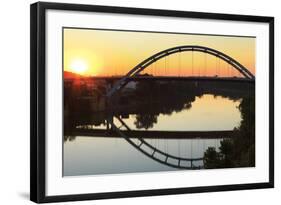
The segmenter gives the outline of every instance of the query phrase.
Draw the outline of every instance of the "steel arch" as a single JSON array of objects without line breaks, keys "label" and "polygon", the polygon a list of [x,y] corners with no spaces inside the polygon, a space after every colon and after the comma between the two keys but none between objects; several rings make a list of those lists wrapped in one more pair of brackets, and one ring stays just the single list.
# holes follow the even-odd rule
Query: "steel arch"
[{"label": "steel arch", "polygon": [[207,53],[221,59],[229,64],[244,76],[245,78],[253,80],[255,79],[255,76],[245,67],[237,61],[231,57],[224,53],[215,49],[203,46],[195,45],[186,45],[182,46],[179,46],[170,48],[159,52],[155,54],[141,62],[128,72],[127,74],[114,84],[107,94],[109,98],[114,92],[118,90],[122,87],[127,84],[127,79],[129,78],[137,75],[147,67],[160,59],[173,54],[181,52],[193,51]]},{"label": "steel arch", "polygon": [[[193,163],[195,161],[203,161],[203,157],[201,158],[188,158],[180,157],[166,153],[158,149],[147,142],[143,139],[139,137],[138,139],[140,143],[138,144],[131,139],[130,138],[130,137],[125,135],[120,129],[121,128],[116,127],[114,123],[112,121],[111,125],[114,130],[130,144],[138,150],[153,160],[170,167],[181,169],[201,169],[204,167],[200,166],[194,166]],[[130,130],[130,128],[125,124],[123,120],[116,116],[115,116],[118,121],[128,130]],[[173,163],[168,161],[168,159],[172,159],[177,161],[177,163]],[[182,162],[190,162],[190,166],[183,165]],[[160,157],[155,156],[156,153],[164,158],[164,159],[158,158]],[[147,146],[145,150],[142,145]],[[148,152],[147,149],[151,150],[151,153]]]}]

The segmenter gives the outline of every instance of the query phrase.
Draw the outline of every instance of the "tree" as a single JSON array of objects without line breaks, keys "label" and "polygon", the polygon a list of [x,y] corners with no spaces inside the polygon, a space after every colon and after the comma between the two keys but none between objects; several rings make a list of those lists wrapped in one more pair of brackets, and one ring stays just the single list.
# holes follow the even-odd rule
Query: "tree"
[{"label": "tree", "polygon": [[157,123],[157,115],[147,114],[141,114],[136,116],[136,121],[134,123],[138,129],[142,128],[149,129],[147,128],[152,128],[155,123]]},{"label": "tree", "polygon": [[204,154],[204,164],[205,168],[219,168],[242,167],[248,167],[255,166],[255,100],[254,96],[250,96],[242,99],[241,103],[238,107],[241,113],[241,121],[240,126],[234,129],[234,130],[238,132],[238,136],[234,138],[230,139],[225,139],[220,142],[220,145],[218,153],[213,147],[209,147]]},{"label": "tree", "polygon": [[207,147],[209,148],[205,151],[204,156],[204,164],[205,168],[209,169],[218,168],[221,163],[220,159],[220,155],[219,154],[214,147]]}]

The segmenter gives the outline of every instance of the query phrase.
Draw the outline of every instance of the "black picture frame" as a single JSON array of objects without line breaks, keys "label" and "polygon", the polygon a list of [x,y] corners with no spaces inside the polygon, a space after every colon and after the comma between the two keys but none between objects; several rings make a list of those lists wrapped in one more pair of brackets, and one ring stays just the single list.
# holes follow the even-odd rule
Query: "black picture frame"
[{"label": "black picture frame", "polygon": [[[89,5],[39,2],[31,5],[30,10],[30,199],[35,202],[39,203],[69,201],[102,199],[147,196],[159,195],[180,194],[204,192],[239,190],[251,189],[270,188],[274,188],[274,18],[262,16],[236,15],[212,13],[193,12],[181,11],[148,9]],[[203,19],[230,20],[236,21],[261,22],[269,24],[269,103],[269,182],[232,185],[209,186],[188,188],[178,188],[151,190],[145,190],[116,192],[96,193],[68,195],[50,196],[46,196],[45,184],[46,166],[45,153],[46,149],[45,136],[46,130],[45,126],[46,102],[45,90],[46,82],[45,76],[46,70],[45,65],[46,9],[74,11],[98,12],[105,13],[118,13],[122,14],[160,16]]]}]

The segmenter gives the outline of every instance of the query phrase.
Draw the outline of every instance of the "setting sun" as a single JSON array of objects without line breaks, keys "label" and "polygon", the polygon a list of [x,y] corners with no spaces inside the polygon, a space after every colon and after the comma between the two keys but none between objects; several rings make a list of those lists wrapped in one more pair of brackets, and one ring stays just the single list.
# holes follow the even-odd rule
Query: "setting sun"
[{"label": "setting sun", "polygon": [[83,74],[88,68],[88,67],[87,63],[83,60],[79,59],[76,59],[72,61],[70,65],[71,70],[76,73],[81,74]]}]

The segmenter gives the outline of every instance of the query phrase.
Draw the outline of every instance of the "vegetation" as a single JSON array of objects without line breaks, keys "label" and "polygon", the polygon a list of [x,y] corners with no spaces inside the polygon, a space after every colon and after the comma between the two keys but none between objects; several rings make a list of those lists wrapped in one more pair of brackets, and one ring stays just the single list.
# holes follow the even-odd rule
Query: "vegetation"
[{"label": "vegetation", "polygon": [[251,167],[255,166],[255,99],[253,95],[249,97],[244,97],[239,106],[239,111],[240,109],[242,119],[239,127],[235,128],[239,133],[237,137],[233,139],[225,139],[221,141],[220,146],[217,152],[214,147],[209,147],[204,154],[204,167],[209,169],[214,168],[244,167]]}]

